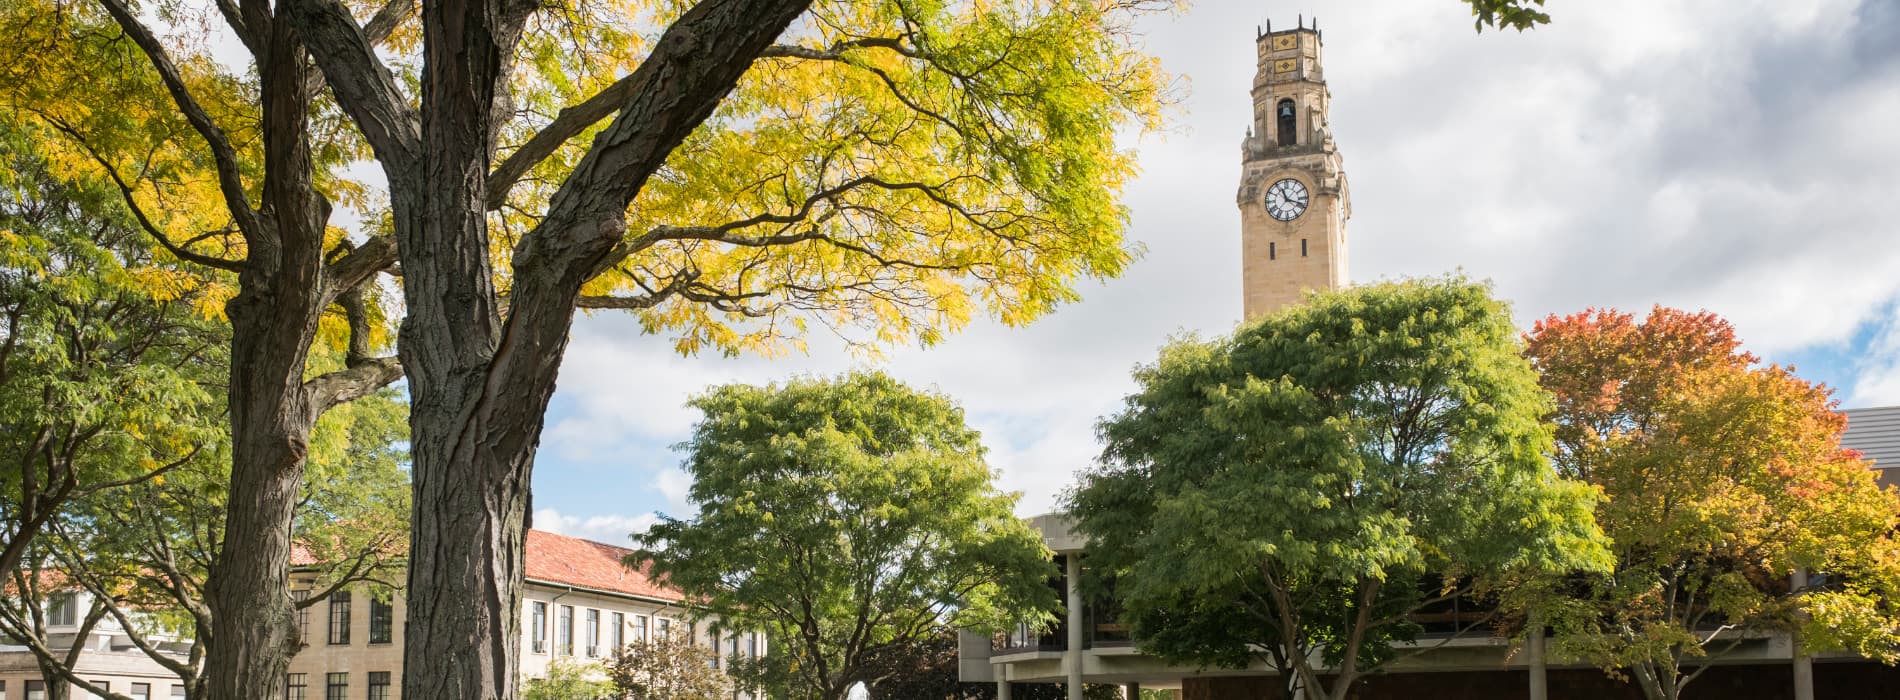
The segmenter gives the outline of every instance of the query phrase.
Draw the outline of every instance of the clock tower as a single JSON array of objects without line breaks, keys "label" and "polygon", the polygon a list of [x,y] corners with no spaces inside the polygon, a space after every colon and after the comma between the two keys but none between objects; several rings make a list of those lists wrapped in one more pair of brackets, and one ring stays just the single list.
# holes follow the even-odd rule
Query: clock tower
[{"label": "clock tower", "polygon": [[1328,119],[1330,97],[1321,63],[1321,36],[1316,23],[1308,28],[1302,18],[1295,29],[1257,33],[1257,69],[1252,88],[1254,120],[1242,145],[1243,166],[1238,196],[1242,222],[1241,251],[1245,318],[1253,319],[1299,302],[1305,290],[1337,288],[1346,284],[1346,222],[1350,215],[1350,198],[1342,161],[1332,137]]}]

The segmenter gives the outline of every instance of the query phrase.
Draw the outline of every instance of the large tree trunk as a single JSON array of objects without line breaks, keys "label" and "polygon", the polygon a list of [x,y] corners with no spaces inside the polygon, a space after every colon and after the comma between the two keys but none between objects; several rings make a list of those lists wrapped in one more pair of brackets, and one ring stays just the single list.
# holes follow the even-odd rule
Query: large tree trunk
[{"label": "large tree trunk", "polygon": [[421,119],[423,175],[411,193],[391,177],[407,310],[400,334],[400,356],[410,378],[414,503],[410,555],[403,696],[412,700],[511,699],[517,695],[521,583],[532,464],[581,286],[623,238],[625,209],[644,182],[693,128],[706,118],[755,58],[809,4],[809,0],[703,0],[676,21],[636,73],[643,85],[550,204],[549,214],[516,250],[507,319],[494,289],[486,222],[488,174],[500,121],[510,113],[505,89],[512,55],[533,3],[477,0],[430,0],[423,4],[424,60]]},{"label": "large tree trunk", "polygon": [[307,354],[324,309],[322,236],[329,208],[314,191],[308,147],[308,65],[290,22],[273,22],[266,51],[259,61],[266,171],[260,231],[245,231],[248,249],[238,295],[226,306],[233,330],[231,381],[228,393],[231,415],[233,462],[223,541],[208,588],[206,604],[212,612],[212,637],[207,643],[208,697],[214,700],[256,700],[280,693],[289,661],[300,646],[288,584],[292,515],[300,490],[309,437],[320,409],[312,403],[304,384]]}]

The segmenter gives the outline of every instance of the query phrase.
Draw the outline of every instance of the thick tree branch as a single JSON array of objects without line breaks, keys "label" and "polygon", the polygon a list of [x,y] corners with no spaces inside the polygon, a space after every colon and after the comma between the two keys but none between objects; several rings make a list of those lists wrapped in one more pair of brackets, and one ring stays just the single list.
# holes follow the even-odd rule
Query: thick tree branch
[{"label": "thick tree branch", "polygon": [[[498,209],[505,203],[508,193],[528,171],[549,157],[564,144],[593,125],[622,109],[641,87],[647,77],[635,70],[582,102],[562,109],[551,122],[543,127],[492,170],[488,179],[486,203],[490,210]],[[885,48],[909,57],[921,57],[920,53],[897,38],[872,37],[835,43],[827,49],[788,45],[769,45],[759,54],[759,58],[802,58],[816,60],[841,60],[846,51],[859,48]]]},{"label": "thick tree branch", "polygon": [[625,76],[581,103],[563,108],[552,121],[537,132],[493,169],[487,179],[486,205],[490,211],[500,208],[506,201],[508,193],[528,171],[549,157],[565,143],[596,123],[612,115],[630,100],[639,85],[637,71]]},{"label": "thick tree branch", "polygon": [[621,104],[617,118],[597,136],[583,158],[551,198],[548,217],[525,238],[519,265],[534,266],[539,253],[554,252],[559,257],[580,256],[585,259],[550,261],[558,270],[579,263],[583,270],[596,264],[624,229],[625,210],[649,178],[688,135],[706,120],[753,62],[796,16],[808,9],[811,0],[702,0],[668,27],[646,60],[630,75],[629,98]]},{"label": "thick tree branch", "polygon": [[374,53],[374,31],[385,35],[413,8],[412,0],[393,0],[364,27],[359,27],[346,6],[337,0],[287,0],[291,20],[296,22],[305,44],[318,65],[340,107],[349,114],[368,141],[391,178],[408,180],[418,173],[421,142],[420,117],[404,99],[391,72]]},{"label": "thick tree branch", "polygon": [[310,406],[318,412],[367,395],[403,377],[403,370],[398,358],[391,356],[365,359],[348,368],[318,376],[304,383],[304,391]]},{"label": "thick tree branch", "polygon": [[338,246],[344,252],[327,264],[324,276],[326,285],[325,296],[326,302],[358,288],[370,279],[375,273],[392,269],[397,259],[397,244],[394,236],[374,236],[359,246],[353,245]]},{"label": "thick tree branch", "polygon": [[397,357],[374,357],[370,355],[369,324],[363,288],[359,285],[341,293],[338,302],[344,307],[350,332],[346,358],[346,369],[321,375],[306,382],[303,388],[315,416],[336,405],[357,399],[393,382],[402,377],[403,369]]},{"label": "thick tree branch", "polygon": [[237,155],[228,138],[190,92],[181,75],[158,40],[138,19],[122,0],[99,0],[123,30],[146,55],[159,74],[174,102],[190,124],[206,142],[212,153],[220,189],[228,209],[241,230],[253,235],[260,230],[260,223],[246,196]]}]

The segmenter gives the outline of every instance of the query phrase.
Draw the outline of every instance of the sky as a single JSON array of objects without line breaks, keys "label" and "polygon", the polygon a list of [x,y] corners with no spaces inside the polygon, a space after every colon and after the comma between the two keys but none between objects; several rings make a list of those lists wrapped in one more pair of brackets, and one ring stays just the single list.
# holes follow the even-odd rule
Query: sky
[{"label": "sky", "polygon": [[1130,241],[1145,253],[1119,280],[1082,285],[1083,299],[1027,327],[1012,329],[981,321],[932,349],[895,348],[879,363],[855,359],[819,337],[808,354],[779,359],[677,356],[668,337],[643,335],[631,317],[607,314],[579,318],[548,418],[534,478],[534,526],[618,544],[662,514],[691,517],[681,455],[673,450],[699,416],[684,401],[711,385],[876,368],[959,401],[982,436],[1002,488],[1021,492],[1019,514],[1046,513],[1099,451],[1092,427],[1133,389],[1129,371],[1174,336],[1226,334],[1241,317],[1237,191],[1241,140],[1249,121],[1256,25],[1287,26],[1319,9],[1334,132],[1351,185],[1350,276],[1356,283],[1455,272],[1490,281],[1524,327],[1549,314],[1612,306],[1641,313],[1656,304],[1715,312],[1731,320],[1751,351],[1833,388],[1845,408],[1900,404],[1900,0],[1548,0],[1554,23],[1530,32],[1475,32],[1465,4],[1452,0],[1202,1],[1183,12],[1142,22],[1145,46],[1187,88],[1166,132],[1128,138],[1143,172],[1125,191]]}]

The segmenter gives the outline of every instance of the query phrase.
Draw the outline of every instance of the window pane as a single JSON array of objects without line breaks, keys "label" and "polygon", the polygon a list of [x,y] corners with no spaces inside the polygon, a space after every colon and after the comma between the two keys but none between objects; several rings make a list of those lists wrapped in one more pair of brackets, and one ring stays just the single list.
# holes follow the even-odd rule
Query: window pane
[{"label": "window pane", "polygon": [[531,604],[531,617],[530,628],[532,653],[546,653],[547,621],[547,602],[536,601]]},{"label": "window pane", "polygon": [[368,677],[368,700],[390,700],[390,672],[369,672]]},{"label": "window pane", "polygon": [[569,656],[573,655],[574,611],[573,606],[559,606],[556,634],[556,654]]},{"label": "window pane", "polygon": [[380,600],[373,597],[369,602],[370,626],[368,644],[388,644],[392,642],[393,630],[393,602]]},{"label": "window pane", "polygon": [[326,678],[326,700],[347,700],[348,684],[348,673],[327,673]]},{"label": "window pane", "polygon": [[340,591],[331,595],[329,602],[329,634],[328,643],[334,645],[346,645],[350,643],[351,609],[351,594],[347,591]]},{"label": "window pane", "polygon": [[[309,607],[295,607],[295,614],[296,624],[300,640],[308,644],[309,636]],[[292,591],[293,599],[298,606],[308,599],[311,592],[307,589]]]},{"label": "window pane", "polygon": [[599,636],[599,611],[595,609],[587,609],[585,615],[586,620],[584,643],[586,648],[585,652],[588,657],[593,657],[598,654]]},{"label": "window pane", "polygon": [[624,638],[625,618],[623,613],[616,612],[611,615],[611,626],[612,630],[609,641],[611,646],[609,654],[617,654],[619,650],[625,646]]}]

